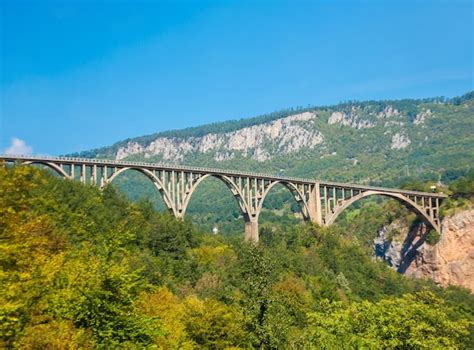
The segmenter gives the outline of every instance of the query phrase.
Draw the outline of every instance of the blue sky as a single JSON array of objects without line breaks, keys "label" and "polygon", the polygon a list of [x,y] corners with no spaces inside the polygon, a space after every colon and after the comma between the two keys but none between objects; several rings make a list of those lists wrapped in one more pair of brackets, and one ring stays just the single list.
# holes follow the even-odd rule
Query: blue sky
[{"label": "blue sky", "polygon": [[122,139],[167,130],[256,115],[293,106],[324,105],[355,99],[386,99],[410,97],[455,96],[473,90],[474,34],[472,1],[453,0],[291,1],[120,1],[65,0],[47,1],[0,0],[1,7],[0,98],[0,153],[8,148],[41,154],[57,155],[109,145]]}]

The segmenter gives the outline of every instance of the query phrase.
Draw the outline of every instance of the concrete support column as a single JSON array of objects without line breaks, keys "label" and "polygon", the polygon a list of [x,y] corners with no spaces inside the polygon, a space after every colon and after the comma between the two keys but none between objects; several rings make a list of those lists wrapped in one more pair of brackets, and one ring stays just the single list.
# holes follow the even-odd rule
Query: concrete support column
[{"label": "concrete support column", "polygon": [[308,214],[311,221],[320,225],[322,224],[322,215],[321,204],[320,189],[319,184],[318,182],[311,192],[309,197],[308,204],[308,209],[309,213]]},{"label": "concrete support column", "polygon": [[91,182],[93,186],[94,184],[94,187],[97,183],[97,166],[95,163],[92,167],[92,173]]},{"label": "concrete support column", "polygon": [[80,182],[85,184],[86,182],[86,165],[84,164],[83,163],[81,167],[80,178]]},{"label": "concrete support column", "polygon": [[255,243],[258,243],[259,240],[258,223],[257,219],[251,219],[245,222],[245,240],[248,241]]}]

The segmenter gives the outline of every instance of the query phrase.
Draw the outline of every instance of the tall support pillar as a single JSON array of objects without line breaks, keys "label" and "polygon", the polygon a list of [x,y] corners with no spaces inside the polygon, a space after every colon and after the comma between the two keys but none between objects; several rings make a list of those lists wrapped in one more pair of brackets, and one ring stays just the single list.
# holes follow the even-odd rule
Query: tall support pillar
[{"label": "tall support pillar", "polygon": [[315,184],[315,185],[311,191],[310,194],[308,201],[308,209],[309,213],[308,214],[311,221],[320,225],[322,224],[322,213],[321,202],[320,189],[319,182]]},{"label": "tall support pillar", "polygon": [[97,166],[95,163],[92,167],[91,173],[92,172],[91,178],[91,182],[94,187],[97,183]]},{"label": "tall support pillar", "polygon": [[84,184],[86,183],[86,165],[84,164],[81,165],[80,176],[80,182]]},{"label": "tall support pillar", "polygon": [[100,187],[102,189],[105,187],[108,181],[108,170],[107,165],[103,165],[105,166],[101,167]]},{"label": "tall support pillar", "polygon": [[314,189],[315,193],[316,203],[316,222],[320,225],[324,224],[323,223],[322,214],[321,195],[321,191],[319,182],[317,182]]},{"label": "tall support pillar", "polygon": [[258,225],[258,221],[255,217],[245,221],[245,240],[250,242],[257,243],[258,243],[259,239]]}]

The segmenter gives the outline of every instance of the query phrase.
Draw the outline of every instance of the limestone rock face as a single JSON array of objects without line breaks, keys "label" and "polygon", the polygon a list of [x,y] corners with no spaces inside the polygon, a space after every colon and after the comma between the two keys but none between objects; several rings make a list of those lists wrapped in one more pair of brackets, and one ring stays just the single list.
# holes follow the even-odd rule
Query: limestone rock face
[{"label": "limestone rock face", "polygon": [[418,277],[428,277],[434,280],[438,284],[442,286],[446,286],[450,284],[463,286],[474,292],[474,208],[469,209],[444,219],[443,223],[441,240],[436,245],[432,246],[425,244],[418,250],[416,259],[407,269],[406,274]]},{"label": "limestone rock face", "polygon": [[377,117],[380,118],[388,118],[395,117],[400,115],[400,112],[396,109],[391,106],[386,106],[382,112],[378,113]]},{"label": "limestone rock face", "polygon": [[328,120],[328,124],[332,125],[333,124],[338,124],[342,126],[348,126],[357,129],[363,129],[372,128],[376,125],[371,120],[363,119],[359,116],[360,108],[353,106],[349,114],[344,112],[336,111],[331,114]]},{"label": "limestone rock face", "polygon": [[337,108],[323,108],[306,111],[275,119],[265,118],[261,122],[241,123],[242,127],[238,128],[235,122],[223,127],[221,132],[217,127],[208,127],[209,133],[203,130],[180,133],[176,132],[161,133],[129,140],[106,154],[107,158],[113,157],[117,160],[124,160],[131,156],[135,159],[150,159],[167,163],[192,163],[196,160],[208,162],[227,162],[231,160],[239,161],[245,159],[253,160],[257,162],[270,162],[277,158],[294,154],[299,157],[305,154],[313,154],[321,159],[329,155],[335,155],[336,148],[345,148],[340,145],[341,138],[349,138],[348,142],[357,142],[365,152],[389,152],[414,151],[416,147],[422,147],[428,139],[432,140],[430,122],[437,117],[431,109],[424,107],[409,112],[398,109],[393,105],[344,104]]},{"label": "limestone rock face", "polygon": [[141,153],[144,151],[143,147],[139,144],[135,142],[128,142],[127,147],[123,147],[119,148],[116,155],[116,160],[120,160],[128,156],[128,155]]},{"label": "limestone rock face", "polygon": [[388,265],[394,269],[398,269],[401,263],[400,251],[404,248],[402,247],[401,243],[395,240],[389,240],[387,237],[388,227],[384,226],[378,233],[376,238],[374,239],[373,244],[374,253],[376,258],[383,260],[388,263]]},{"label": "limestone rock face", "polygon": [[425,123],[425,121],[427,118],[432,116],[433,114],[430,109],[425,110],[427,111],[423,111],[417,114],[413,122],[416,125],[421,125]]},{"label": "limestone rock face", "polygon": [[313,121],[316,117],[314,113],[305,112],[269,122],[244,128],[234,131],[220,134],[212,133],[199,137],[187,137],[183,138],[169,137],[158,137],[147,146],[143,146],[135,142],[128,142],[126,146],[120,147],[116,154],[116,159],[121,160],[131,155],[142,154],[147,158],[157,155],[166,161],[182,161],[187,154],[204,153],[212,152],[214,160],[223,161],[235,158],[235,152],[241,152],[243,156],[250,157],[260,162],[271,159],[272,155],[268,150],[273,150],[282,153],[293,153],[303,148],[312,149],[324,143],[324,138],[321,132],[314,127]]},{"label": "limestone rock face", "polygon": [[410,146],[411,140],[405,135],[400,133],[396,133],[392,138],[391,149],[399,150],[408,147],[409,144]]}]

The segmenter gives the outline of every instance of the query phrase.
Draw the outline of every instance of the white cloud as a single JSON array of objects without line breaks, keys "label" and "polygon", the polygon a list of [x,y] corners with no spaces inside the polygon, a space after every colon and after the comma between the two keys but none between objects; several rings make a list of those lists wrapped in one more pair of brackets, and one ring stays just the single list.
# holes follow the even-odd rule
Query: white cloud
[{"label": "white cloud", "polygon": [[5,154],[10,155],[31,155],[33,150],[32,147],[28,146],[24,141],[18,138],[12,138],[11,144],[4,152]]}]

